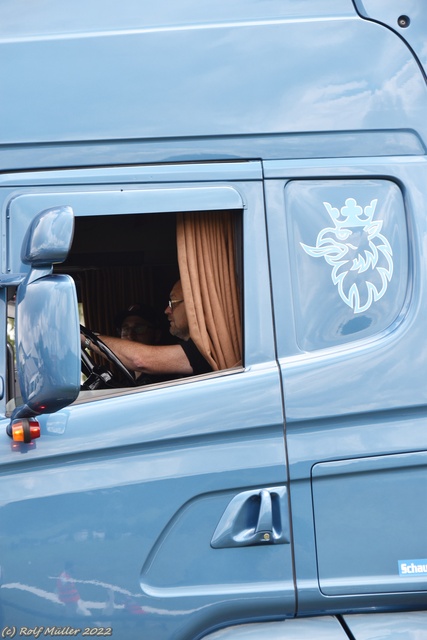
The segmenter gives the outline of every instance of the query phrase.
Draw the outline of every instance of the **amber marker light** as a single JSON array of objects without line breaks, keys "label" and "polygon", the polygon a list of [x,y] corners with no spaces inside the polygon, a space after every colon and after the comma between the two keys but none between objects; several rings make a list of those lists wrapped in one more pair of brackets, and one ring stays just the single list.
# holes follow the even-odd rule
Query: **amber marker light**
[{"label": "amber marker light", "polygon": [[29,419],[20,419],[13,422],[12,427],[12,437],[13,441],[18,442],[30,443],[34,439],[40,437],[40,427],[39,423],[35,420]]}]

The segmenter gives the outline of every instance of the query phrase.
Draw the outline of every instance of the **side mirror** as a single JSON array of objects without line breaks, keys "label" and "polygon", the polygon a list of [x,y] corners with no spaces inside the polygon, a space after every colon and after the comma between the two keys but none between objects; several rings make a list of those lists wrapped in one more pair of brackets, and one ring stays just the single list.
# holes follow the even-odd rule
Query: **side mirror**
[{"label": "side mirror", "polygon": [[74,283],[71,276],[52,274],[53,264],[64,261],[71,246],[74,229],[74,216],[71,207],[64,206],[43,211],[33,221],[24,239],[21,256],[23,262],[31,265],[31,271],[17,289],[15,333],[17,369],[23,404],[14,410],[8,430],[10,436],[13,419],[29,418],[45,413],[52,413],[75,401],[80,389],[80,335],[77,299]]},{"label": "side mirror", "polygon": [[63,206],[45,210],[40,213],[32,222],[24,238],[21,251],[21,259],[23,263],[31,265],[33,269],[39,268],[45,266],[51,271],[52,265],[56,263],[62,263],[66,258],[70,250],[74,232],[74,216],[71,207],[67,206]]}]

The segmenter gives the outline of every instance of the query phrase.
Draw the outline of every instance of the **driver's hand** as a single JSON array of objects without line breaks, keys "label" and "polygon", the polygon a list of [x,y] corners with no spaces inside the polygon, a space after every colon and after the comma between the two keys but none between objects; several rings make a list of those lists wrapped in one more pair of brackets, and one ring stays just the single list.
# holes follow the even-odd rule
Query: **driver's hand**
[{"label": "driver's hand", "polygon": [[83,334],[82,333],[80,334],[81,340],[81,344],[82,348],[91,348],[92,342],[90,339]]}]

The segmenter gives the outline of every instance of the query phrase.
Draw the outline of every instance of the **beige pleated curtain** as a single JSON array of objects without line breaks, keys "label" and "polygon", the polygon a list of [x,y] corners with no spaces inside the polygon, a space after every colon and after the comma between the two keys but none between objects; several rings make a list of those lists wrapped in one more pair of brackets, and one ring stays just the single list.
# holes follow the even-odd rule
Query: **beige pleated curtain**
[{"label": "beige pleated curtain", "polygon": [[191,213],[178,214],[177,225],[177,244],[179,268],[191,338],[201,352],[215,370],[230,368],[242,364],[242,339],[239,296],[236,277],[234,219],[230,212],[199,212]]}]

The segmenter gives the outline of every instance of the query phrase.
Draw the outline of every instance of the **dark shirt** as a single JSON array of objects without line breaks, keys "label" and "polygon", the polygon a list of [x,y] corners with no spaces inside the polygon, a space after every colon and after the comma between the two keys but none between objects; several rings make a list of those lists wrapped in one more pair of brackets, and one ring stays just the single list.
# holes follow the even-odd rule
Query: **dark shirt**
[{"label": "dark shirt", "polygon": [[[190,339],[187,341],[179,340],[179,344],[183,349],[188,359],[193,370],[193,373],[187,375],[197,375],[212,372],[212,368],[205,358],[201,355],[193,341]],[[174,374],[155,375],[149,374],[141,374],[136,380],[136,385],[139,386],[158,383],[180,378],[185,376],[178,374],[172,375]]]},{"label": "dark shirt", "polygon": [[212,367],[202,355],[197,348],[193,341],[190,339],[187,341],[181,341],[179,343],[182,347],[188,359],[193,370],[193,375],[197,375],[207,373],[212,371]]}]

